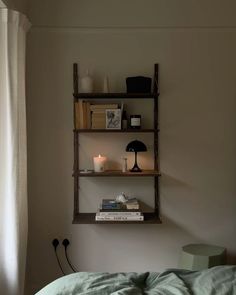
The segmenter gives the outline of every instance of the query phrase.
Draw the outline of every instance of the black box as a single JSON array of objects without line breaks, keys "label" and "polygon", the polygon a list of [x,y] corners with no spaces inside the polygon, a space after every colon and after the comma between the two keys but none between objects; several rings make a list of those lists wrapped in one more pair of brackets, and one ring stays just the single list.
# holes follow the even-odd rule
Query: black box
[{"label": "black box", "polygon": [[130,77],[126,78],[126,81],[127,93],[150,93],[151,91],[151,87],[152,79],[148,77],[138,76],[134,77]]}]

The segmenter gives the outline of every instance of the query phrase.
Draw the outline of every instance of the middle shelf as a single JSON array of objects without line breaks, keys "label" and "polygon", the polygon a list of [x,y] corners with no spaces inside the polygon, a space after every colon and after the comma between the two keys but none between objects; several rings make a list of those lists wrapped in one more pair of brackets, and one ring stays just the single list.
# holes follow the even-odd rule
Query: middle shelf
[{"label": "middle shelf", "polygon": [[106,170],[108,171],[100,172],[85,172],[79,171],[77,174],[76,171],[73,175],[73,176],[86,177],[131,177],[156,176],[161,176],[161,175],[158,171],[154,170],[144,170],[141,172],[133,172],[127,171],[129,172],[123,172],[120,170]]}]

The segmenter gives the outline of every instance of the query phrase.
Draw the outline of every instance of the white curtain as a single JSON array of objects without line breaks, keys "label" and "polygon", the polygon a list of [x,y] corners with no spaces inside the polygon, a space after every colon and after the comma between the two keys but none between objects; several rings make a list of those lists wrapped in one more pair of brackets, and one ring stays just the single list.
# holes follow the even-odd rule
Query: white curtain
[{"label": "white curtain", "polygon": [[28,224],[27,207],[27,181],[26,126],[25,84],[25,59],[26,33],[29,28],[29,23],[26,17],[18,12],[1,8],[0,11],[0,294],[9,295],[19,295],[23,294],[25,272]]}]

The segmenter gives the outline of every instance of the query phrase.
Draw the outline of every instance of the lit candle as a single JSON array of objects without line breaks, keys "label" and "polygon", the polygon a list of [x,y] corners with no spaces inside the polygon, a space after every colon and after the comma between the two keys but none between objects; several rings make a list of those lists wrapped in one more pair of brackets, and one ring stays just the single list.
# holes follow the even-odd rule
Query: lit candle
[{"label": "lit candle", "polygon": [[104,172],[105,170],[105,165],[107,158],[103,156],[99,155],[98,157],[94,157],[93,159],[94,163],[94,172]]}]

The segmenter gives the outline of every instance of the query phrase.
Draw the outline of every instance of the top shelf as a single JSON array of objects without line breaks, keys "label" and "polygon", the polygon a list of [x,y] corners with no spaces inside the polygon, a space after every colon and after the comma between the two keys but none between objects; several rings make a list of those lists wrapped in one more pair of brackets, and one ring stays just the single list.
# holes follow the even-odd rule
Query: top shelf
[{"label": "top shelf", "polygon": [[157,98],[159,95],[159,93],[74,93],[73,95],[75,99],[87,99],[85,98],[94,99],[104,99],[121,98],[135,99],[140,98]]}]

